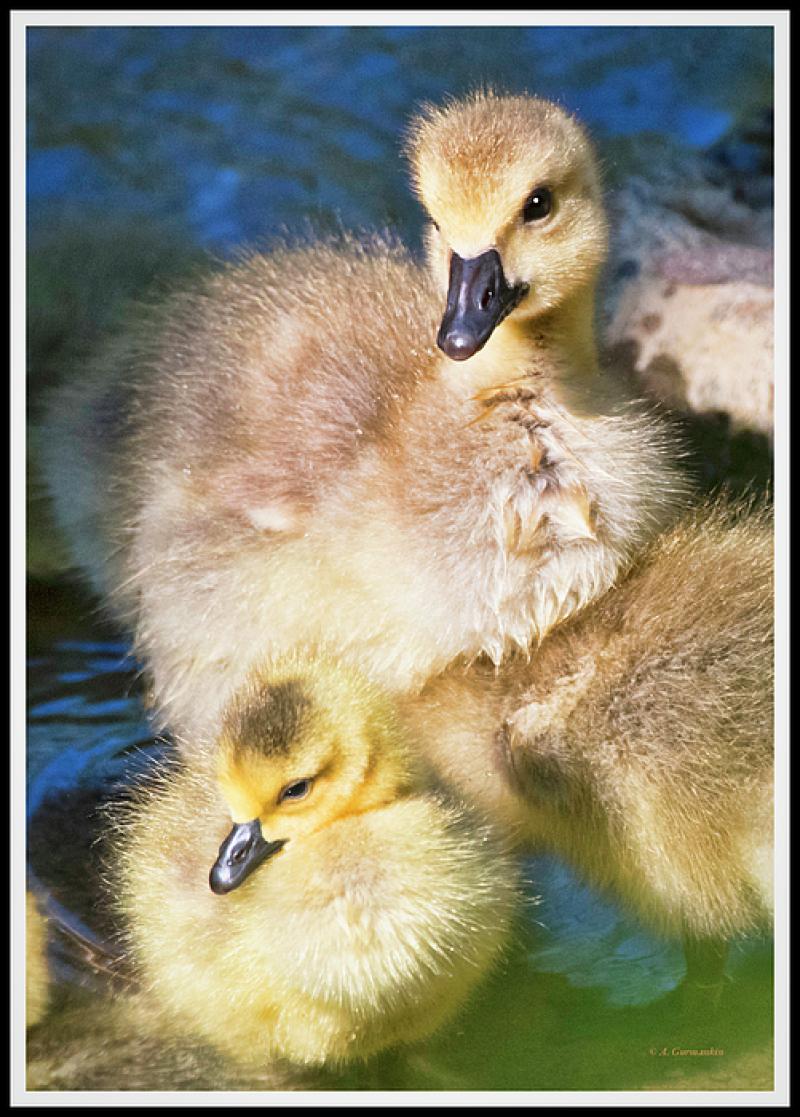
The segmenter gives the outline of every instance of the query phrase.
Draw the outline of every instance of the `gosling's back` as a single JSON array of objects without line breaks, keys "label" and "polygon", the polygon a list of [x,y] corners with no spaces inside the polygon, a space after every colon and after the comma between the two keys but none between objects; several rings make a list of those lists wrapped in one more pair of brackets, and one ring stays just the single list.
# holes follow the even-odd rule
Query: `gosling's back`
[{"label": "gosling's back", "polygon": [[513,828],[522,842],[540,844],[568,858],[591,880],[614,889],[649,923],[666,933],[725,938],[770,924],[772,904],[773,607],[771,523],[765,510],[730,508],[721,503],[693,514],[652,546],[623,584],[545,642],[529,663],[511,665],[497,674],[483,667],[449,674],[406,703],[414,732],[440,772]]}]

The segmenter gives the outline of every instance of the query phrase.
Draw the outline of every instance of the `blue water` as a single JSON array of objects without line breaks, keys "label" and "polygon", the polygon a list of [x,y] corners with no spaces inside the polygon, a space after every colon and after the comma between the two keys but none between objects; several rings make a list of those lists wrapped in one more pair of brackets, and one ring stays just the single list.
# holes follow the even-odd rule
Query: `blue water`
[{"label": "blue water", "polygon": [[743,113],[768,99],[772,68],[772,31],[768,28],[550,27],[443,28],[269,28],[130,28],[30,29],[28,36],[29,132],[28,188],[33,226],[48,219],[47,208],[59,200],[70,207],[99,203],[120,212],[141,211],[181,221],[201,243],[218,249],[271,233],[311,212],[349,224],[398,224],[414,231],[420,220],[398,158],[402,130],[416,104],[487,83],[511,90],[527,89],[561,102],[590,125],[598,141],[650,131],[688,147],[703,147],[720,138]]}]

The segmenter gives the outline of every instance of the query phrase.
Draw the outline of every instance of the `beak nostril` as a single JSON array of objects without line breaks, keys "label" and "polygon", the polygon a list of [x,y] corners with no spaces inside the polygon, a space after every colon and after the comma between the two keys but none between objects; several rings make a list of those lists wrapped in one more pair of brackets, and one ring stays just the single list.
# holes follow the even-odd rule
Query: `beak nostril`
[{"label": "beak nostril", "polygon": [[239,863],[245,859],[252,846],[252,841],[249,841],[233,850],[230,857],[230,861],[233,863]]},{"label": "beak nostril", "polygon": [[492,288],[488,288],[484,291],[479,304],[481,309],[485,311],[490,304],[494,296],[494,292]]}]

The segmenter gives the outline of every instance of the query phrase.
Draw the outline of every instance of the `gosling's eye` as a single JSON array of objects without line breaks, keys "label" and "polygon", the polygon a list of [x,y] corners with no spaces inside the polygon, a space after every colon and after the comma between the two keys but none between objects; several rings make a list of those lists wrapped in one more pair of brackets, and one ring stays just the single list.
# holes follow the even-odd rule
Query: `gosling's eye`
[{"label": "gosling's eye", "polygon": [[294,801],[304,799],[309,793],[312,787],[313,781],[310,779],[302,779],[291,783],[285,786],[279,793],[278,800],[279,804],[287,800]]},{"label": "gosling's eye", "polygon": [[552,194],[549,188],[543,186],[533,189],[525,205],[523,212],[523,220],[527,223],[542,220],[551,213],[553,201]]}]

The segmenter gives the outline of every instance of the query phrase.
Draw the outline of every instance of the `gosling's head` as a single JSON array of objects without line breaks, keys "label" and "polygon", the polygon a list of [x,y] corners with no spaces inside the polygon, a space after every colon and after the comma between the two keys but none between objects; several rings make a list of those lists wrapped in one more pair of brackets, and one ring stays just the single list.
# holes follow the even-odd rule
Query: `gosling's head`
[{"label": "gosling's head", "polygon": [[236,889],[261,864],[278,853],[287,843],[320,830],[338,819],[384,806],[410,785],[411,764],[388,703],[370,684],[344,666],[288,659],[256,672],[226,710],[218,743],[217,782],[234,824],[210,873],[210,887],[220,895]]},{"label": "gosling's head", "polygon": [[436,343],[453,360],[466,360],[479,350],[507,317],[518,323],[552,310],[583,289],[590,288],[606,255],[607,231],[596,158],[585,132],[571,116],[552,103],[527,96],[505,96],[482,92],[439,108],[428,107],[411,125],[408,149],[416,190],[432,222],[426,235],[429,262],[446,293],[446,308]]}]

